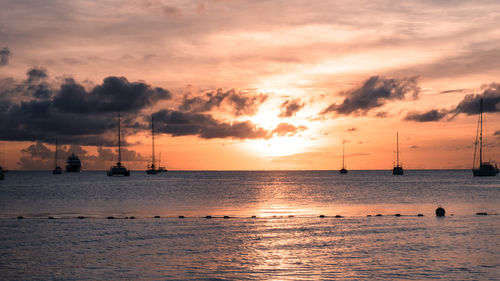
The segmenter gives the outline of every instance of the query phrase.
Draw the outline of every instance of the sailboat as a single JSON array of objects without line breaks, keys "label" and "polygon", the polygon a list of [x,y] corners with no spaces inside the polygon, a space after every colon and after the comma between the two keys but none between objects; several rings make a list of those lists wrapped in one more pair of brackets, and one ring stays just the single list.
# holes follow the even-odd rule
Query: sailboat
[{"label": "sailboat", "polygon": [[1,166],[0,167],[0,180],[4,180],[5,175],[4,174],[5,172]]},{"label": "sailboat", "polygon": [[122,166],[121,161],[121,142],[120,121],[120,113],[118,110],[118,161],[115,166],[110,167],[110,168],[107,173],[108,176],[130,176],[130,171],[124,166]]},{"label": "sailboat", "polygon": [[339,170],[340,174],[347,174],[348,172],[345,167],[345,137],[343,140],[343,147],[342,164],[342,168]]},{"label": "sailboat", "polygon": [[393,175],[403,175],[404,173],[402,165],[399,161],[399,142],[398,131],[397,134],[397,158],[396,165],[393,169]]},{"label": "sailboat", "polygon": [[[478,123],[478,127],[477,132],[478,130],[480,135],[476,134],[476,138],[474,154],[474,158],[472,171],[474,176],[494,176],[498,173],[498,169],[495,163],[494,167],[492,162],[483,162],[483,113],[482,115],[483,109],[483,99],[480,99],[480,113]],[[479,165],[480,166],[476,167],[476,154],[478,142],[479,137]]]},{"label": "sailboat", "polygon": [[58,174],[62,174],[62,168],[57,165],[57,161],[58,157],[57,155],[58,145],[57,137],[56,139],[55,146],[55,150],[54,167],[55,167],[53,171],[51,172],[55,175]]},{"label": "sailboat", "polygon": [[153,116],[151,116],[151,120],[152,136],[152,162],[151,166],[148,166],[147,171],[146,169],[147,174],[155,174],[159,173],[155,166],[155,159],[154,142],[154,123]]}]

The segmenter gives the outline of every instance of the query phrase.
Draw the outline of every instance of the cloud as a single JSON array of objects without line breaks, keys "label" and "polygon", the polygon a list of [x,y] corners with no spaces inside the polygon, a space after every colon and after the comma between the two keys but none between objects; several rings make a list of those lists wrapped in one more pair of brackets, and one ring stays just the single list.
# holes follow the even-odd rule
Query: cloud
[{"label": "cloud", "polygon": [[248,115],[254,115],[257,111],[259,106],[266,101],[268,96],[263,94],[253,95],[252,94],[238,93],[233,89],[224,92],[221,88],[215,91],[211,91],[199,96],[192,97],[184,96],[181,105],[177,108],[181,111],[195,113],[208,112],[216,108],[220,108],[224,103],[231,107],[231,111],[235,116]]},{"label": "cloud", "polygon": [[161,110],[153,114],[155,122],[155,130],[161,133],[169,134],[173,136],[183,136],[194,135],[205,139],[220,138],[247,139],[255,139],[262,138],[266,139],[271,137],[270,133],[266,130],[257,126],[249,121],[227,123],[214,119],[211,115],[205,114],[168,110],[164,110]]},{"label": "cloud", "polygon": [[347,96],[341,104],[332,104],[320,113],[321,115],[334,112],[338,114],[347,115],[353,114],[356,115],[364,115],[370,110],[381,107],[388,101],[393,100],[403,100],[407,95],[411,95],[415,98],[417,98],[420,90],[418,83],[418,76],[408,78],[394,79],[385,78],[377,76],[372,76],[359,87],[341,93],[342,96]]},{"label": "cloud", "polygon": [[347,131],[345,132],[353,132],[357,130],[357,128],[353,127],[345,130]]},{"label": "cloud", "polygon": [[301,131],[303,131],[307,129],[307,127],[303,126],[299,126],[297,127],[291,124],[287,123],[281,123],[277,125],[277,126],[272,132],[272,133],[277,135],[278,136],[292,136]]},{"label": "cloud", "polygon": [[469,115],[475,115],[479,113],[480,109],[480,100],[483,99],[483,112],[500,112],[500,83],[492,83],[481,87],[484,89],[482,94],[472,94],[466,95],[463,99],[455,108],[452,112],[456,114],[463,113]]},{"label": "cloud", "polygon": [[10,58],[11,53],[8,47],[3,47],[5,48],[0,49],[0,66],[3,66],[8,64],[9,56]]},{"label": "cloud", "polygon": [[424,112],[420,112],[412,111],[408,112],[408,113],[404,119],[406,121],[427,122],[439,121],[440,120],[447,116],[448,112],[447,110],[443,109],[439,110],[435,109]]},{"label": "cloud", "polygon": [[377,112],[375,115],[375,117],[380,118],[386,118],[388,117],[388,113],[384,111],[379,111],[381,112]]},{"label": "cloud", "polygon": [[496,131],[495,131],[493,135],[500,136],[500,130]]},{"label": "cloud", "polygon": [[155,88],[143,82],[130,82],[124,77],[107,77],[102,83],[89,90],[72,79],[65,79],[58,89],[49,85],[46,80],[48,75],[45,69],[35,67],[27,70],[27,79],[18,84],[12,79],[4,79],[0,81],[0,85],[7,87],[0,90],[0,122],[1,140],[18,141],[40,141],[52,144],[57,136],[61,143],[111,146],[115,145],[116,111],[123,110],[123,125],[125,133],[142,129],[142,125],[135,121],[138,112],[162,100],[172,99],[169,91],[162,88]]},{"label": "cloud", "polygon": [[280,117],[284,118],[285,117],[290,117],[294,116],[297,112],[305,106],[305,104],[300,102],[300,99],[294,99],[292,100],[287,100],[281,104],[280,109],[281,107],[281,112],[279,116]]},{"label": "cloud", "polygon": [[416,145],[412,145],[411,147],[410,145],[410,149],[417,149],[420,147]]},{"label": "cloud", "polygon": [[102,84],[96,86],[91,90],[87,92],[83,86],[77,83],[71,78],[65,80],[61,86],[60,90],[54,98],[54,106],[64,112],[83,113],[116,112],[118,111],[135,113],[148,106],[150,106],[161,100],[168,100],[173,97],[169,91],[162,88],[154,88],[143,82],[130,82],[124,77],[119,77],[111,76],[104,79]]}]

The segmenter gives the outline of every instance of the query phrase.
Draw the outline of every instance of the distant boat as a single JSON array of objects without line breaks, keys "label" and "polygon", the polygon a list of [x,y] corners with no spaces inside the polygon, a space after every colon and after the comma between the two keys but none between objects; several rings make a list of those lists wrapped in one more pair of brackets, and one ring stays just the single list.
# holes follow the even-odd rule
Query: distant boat
[{"label": "distant boat", "polygon": [[154,141],[154,123],[153,116],[151,116],[151,120],[152,136],[152,162],[151,166],[148,166],[146,171],[148,175],[149,174],[155,174],[159,173],[155,166],[155,158]]},{"label": "distant boat", "polygon": [[5,174],[5,173],[2,167],[0,165],[0,180],[4,180]]},{"label": "distant boat", "polygon": [[51,172],[54,174],[62,174],[62,168],[57,165],[58,156],[57,155],[58,146],[57,137],[56,140],[55,145],[55,149],[54,166],[55,167],[54,170]]},{"label": "distant boat", "polygon": [[159,155],[159,160],[158,165],[159,163],[158,172],[161,173],[169,171],[164,167],[161,166],[161,151]]},{"label": "distant boat", "polygon": [[345,167],[345,158],[344,160],[345,156],[345,137],[343,140],[343,147],[342,164],[342,168],[339,170],[340,174],[347,174],[348,172],[346,168]]},{"label": "distant boat", "polygon": [[66,172],[80,172],[81,170],[81,162],[77,155],[76,156],[73,152],[68,158],[66,164],[67,162],[65,169]]},{"label": "distant boat", "polygon": [[121,165],[121,142],[120,121],[120,112],[118,112],[118,161],[115,166],[110,167],[110,168],[107,172],[108,177],[109,176],[130,176],[130,171],[126,169],[126,167]]},{"label": "distant boat", "polygon": [[402,165],[399,161],[399,142],[398,131],[397,134],[397,158],[396,165],[393,169],[393,175],[403,175],[404,173]]},{"label": "distant boat", "polygon": [[[474,153],[474,158],[472,171],[474,176],[494,176],[498,173],[498,169],[496,165],[494,167],[492,162],[483,162],[483,122],[483,99],[480,99],[480,112],[479,116],[477,132]],[[479,162],[476,168],[476,155],[478,143],[479,143]]]}]

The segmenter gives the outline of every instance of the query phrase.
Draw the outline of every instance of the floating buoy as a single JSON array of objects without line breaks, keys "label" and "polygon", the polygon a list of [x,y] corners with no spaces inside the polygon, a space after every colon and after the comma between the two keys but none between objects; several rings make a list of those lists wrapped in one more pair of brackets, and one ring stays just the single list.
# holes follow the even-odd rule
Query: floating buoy
[{"label": "floating buoy", "polygon": [[114,219],[114,217],[112,216],[108,216],[107,219]]},{"label": "floating buoy", "polygon": [[213,217],[209,215],[204,218],[210,219]]},{"label": "floating buoy", "polygon": [[158,215],[154,216],[154,218],[161,218],[159,217],[161,216]]},{"label": "floating buoy", "polygon": [[86,217],[82,216],[79,216],[76,218],[80,219],[84,219]]},{"label": "floating buoy", "polygon": [[135,217],[133,216],[131,216],[130,219],[135,219]]},{"label": "floating buoy", "polygon": [[178,216],[178,218],[182,219],[186,217],[183,216],[182,215]]},{"label": "floating buoy", "polygon": [[231,218],[229,216],[225,216],[222,218],[226,219]]},{"label": "floating buoy", "polygon": [[288,215],[289,218],[293,218],[295,216],[293,215]]},{"label": "floating buoy", "polygon": [[383,215],[381,214],[376,214],[377,217],[381,217]]},{"label": "floating buoy", "polygon": [[402,215],[398,213],[395,214],[396,217],[400,217]]},{"label": "floating buoy", "polygon": [[54,219],[54,217],[53,216],[49,216],[48,219]]},{"label": "floating buoy", "polygon": [[342,218],[342,216],[340,215],[336,215],[335,218]]},{"label": "floating buoy", "polygon": [[18,216],[17,219],[24,219],[24,217],[22,216]]},{"label": "floating buoy", "polygon": [[475,214],[479,216],[484,216],[489,215],[485,212],[479,212]]},{"label": "floating buoy", "polygon": [[256,218],[256,216],[254,215],[252,215],[251,218]]},{"label": "floating buoy", "polygon": [[372,217],[372,215],[368,214],[367,217]]},{"label": "floating buoy", "polygon": [[436,216],[441,217],[445,216],[445,209],[439,206],[439,207],[435,210]]},{"label": "floating buoy", "polygon": [[421,217],[425,216],[424,215],[420,213],[416,216]]},{"label": "floating buoy", "polygon": [[324,218],[326,216],[324,215],[319,215],[320,218]]}]

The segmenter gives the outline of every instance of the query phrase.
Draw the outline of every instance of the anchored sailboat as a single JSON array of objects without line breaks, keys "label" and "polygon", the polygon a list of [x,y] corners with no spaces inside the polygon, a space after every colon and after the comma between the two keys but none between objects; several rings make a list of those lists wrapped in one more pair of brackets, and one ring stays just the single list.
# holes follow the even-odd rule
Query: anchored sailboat
[{"label": "anchored sailboat", "polygon": [[108,176],[130,176],[130,171],[126,169],[126,167],[121,165],[121,142],[120,121],[120,113],[118,110],[118,161],[115,166],[110,167],[110,168],[107,173]]},{"label": "anchored sailboat", "polygon": [[[498,173],[498,169],[495,163],[494,167],[492,162],[483,162],[483,113],[482,115],[483,109],[483,99],[480,99],[480,113],[478,123],[478,127],[477,131],[480,133],[476,133],[476,138],[474,154],[474,158],[472,171],[474,176],[494,176]],[[479,142],[479,164],[476,168],[476,154],[478,142]]]},{"label": "anchored sailboat", "polygon": [[348,172],[345,167],[345,137],[343,140],[343,148],[342,163],[342,167],[339,172],[341,173],[339,174],[347,174]]},{"label": "anchored sailboat", "polygon": [[153,116],[151,116],[151,120],[152,136],[152,162],[151,166],[148,166],[147,171],[146,169],[147,174],[155,174],[159,173],[155,166],[155,158],[154,141],[154,123]]},{"label": "anchored sailboat", "polygon": [[396,165],[393,169],[393,175],[403,175],[404,173],[402,165],[399,161],[399,142],[398,131],[397,134],[397,158]]},{"label": "anchored sailboat", "polygon": [[51,172],[55,175],[56,174],[62,174],[62,168],[57,165],[58,156],[57,152],[58,148],[58,142],[56,137],[55,147],[55,151],[54,166],[55,167],[53,171]]},{"label": "anchored sailboat", "polygon": [[159,173],[166,172],[167,172],[167,169],[166,168],[161,166],[161,151],[160,151],[159,155],[159,159],[158,166],[159,164],[158,171]]}]

